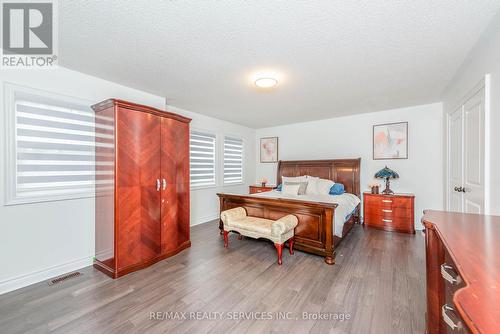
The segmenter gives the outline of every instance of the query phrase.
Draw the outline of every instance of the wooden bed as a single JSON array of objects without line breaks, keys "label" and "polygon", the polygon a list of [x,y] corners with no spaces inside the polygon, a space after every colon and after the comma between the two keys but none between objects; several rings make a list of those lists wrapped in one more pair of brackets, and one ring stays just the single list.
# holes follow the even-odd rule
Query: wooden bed
[{"label": "wooden bed", "polygon": [[[295,230],[295,241],[294,248],[310,253],[324,256],[326,263],[331,265],[335,263],[335,248],[356,222],[359,222],[360,213],[358,205],[354,213],[344,225],[341,239],[334,235],[334,211],[338,204],[323,203],[286,199],[255,197],[256,196],[218,193],[220,201],[220,212],[236,207],[245,207],[248,215],[276,220],[288,214],[293,214],[298,217],[299,223]],[[311,160],[289,161],[279,161],[277,172],[277,184],[281,183],[282,176],[294,176],[309,175],[332,180],[345,186],[346,192],[354,194],[360,197],[360,159],[336,159],[332,160]],[[222,233],[222,220],[219,224]]]}]

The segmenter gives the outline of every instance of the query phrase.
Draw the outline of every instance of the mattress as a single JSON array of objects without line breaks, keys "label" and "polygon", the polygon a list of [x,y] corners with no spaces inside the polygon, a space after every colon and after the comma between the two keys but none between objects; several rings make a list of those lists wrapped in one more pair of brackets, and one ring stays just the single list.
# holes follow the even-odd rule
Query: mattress
[{"label": "mattress", "polygon": [[343,226],[350,217],[357,206],[360,202],[360,200],[355,194],[345,193],[341,195],[331,195],[327,194],[323,195],[316,194],[298,195],[283,194],[281,191],[273,190],[271,191],[253,194],[251,196],[266,198],[270,198],[289,199],[306,201],[311,202],[337,204],[334,215],[334,236],[342,237]]}]

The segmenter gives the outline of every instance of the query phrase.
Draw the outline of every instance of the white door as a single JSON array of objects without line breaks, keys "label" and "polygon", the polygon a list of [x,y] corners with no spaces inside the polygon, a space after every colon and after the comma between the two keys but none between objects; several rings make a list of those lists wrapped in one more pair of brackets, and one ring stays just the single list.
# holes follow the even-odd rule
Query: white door
[{"label": "white door", "polygon": [[463,192],[458,191],[460,186],[462,185],[463,173],[463,108],[462,106],[452,113],[449,118],[449,187],[448,191],[449,197],[449,211],[463,212]]},{"label": "white door", "polygon": [[481,88],[456,110],[450,114],[448,123],[449,145],[449,172],[448,191],[449,205],[448,209],[451,211],[484,214],[484,192],[485,188],[484,167],[484,146],[485,142],[484,127],[484,116],[485,112],[484,107],[485,95],[484,88]]},{"label": "white door", "polygon": [[483,88],[468,100],[464,105],[464,159],[464,174],[463,184],[464,208],[465,213],[484,213],[484,138],[484,100],[485,96]]}]

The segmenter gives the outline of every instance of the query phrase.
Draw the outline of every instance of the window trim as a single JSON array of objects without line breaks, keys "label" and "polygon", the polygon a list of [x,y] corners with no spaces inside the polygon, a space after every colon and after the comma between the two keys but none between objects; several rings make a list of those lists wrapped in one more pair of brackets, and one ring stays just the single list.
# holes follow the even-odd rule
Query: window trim
[{"label": "window trim", "polygon": [[[245,140],[242,136],[225,133],[223,135],[223,139],[221,145],[222,157],[221,161],[222,169],[222,185],[225,187],[237,186],[244,185],[245,183],[245,150],[246,152],[245,144]],[[224,179],[224,148],[225,140],[226,136],[228,138],[238,139],[242,141],[242,163],[241,167],[242,173],[242,177],[241,181],[232,183],[226,183]]]},{"label": "window trim", "polygon": [[[214,136],[215,141],[214,144],[214,184],[192,185],[190,181],[190,190],[197,190],[217,188],[219,179],[218,174],[219,167],[218,162],[219,155],[218,148],[219,137],[217,133],[213,131],[205,129],[190,126],[189,133],[191,139],[191,132],[198,132],[200,133]],[[189,143],[189,153],[191,157],[191,147]],[[190,166],[190,172],[191,170],[191,164]]]},{"label": "window trim", "polygon": [[5,166],[4,179],[5,183],[4,206],[37,203],[47,202],[91,198],[95,198],[95,189],[88,192],[50,195],[35,195],[27,197],[19,197],[16,192],[17,168],[16,135],[17,133],[15,109],[15,93],[22,93],[34,95],[46,98],[74,104],[91,105],[95,103],[92,101],[37,89],[6,82],[4,85],[4,118]]}]

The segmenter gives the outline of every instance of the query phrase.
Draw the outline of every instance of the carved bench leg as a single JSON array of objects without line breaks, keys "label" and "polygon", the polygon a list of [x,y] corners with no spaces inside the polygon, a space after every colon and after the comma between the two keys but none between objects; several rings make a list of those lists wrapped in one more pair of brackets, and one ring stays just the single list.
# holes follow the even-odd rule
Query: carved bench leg
[{"label": "carved bench leg", "polygon": [[238,240],[242,240],[243,239],[243,235],[239,234],[238,236]]},{"label": "carved bench leg", "polygon": [[275,243],[275,246],[277,250],[278,258],[278,264],[281,265],[282,263],[282,256],[283,244],[279,244]]},{"label": "carved bench leg", "polygon": [[229,232],[225,230],[223,232],[224,243],[224,247],[227,248],[228,248],[228,236]]},{"label": "carved bench leg", "polygon": [[294,237],[293,237],[289,239],[289,251],[290,255],[293,255],[294,253],[293,249],[294,241]]}]

